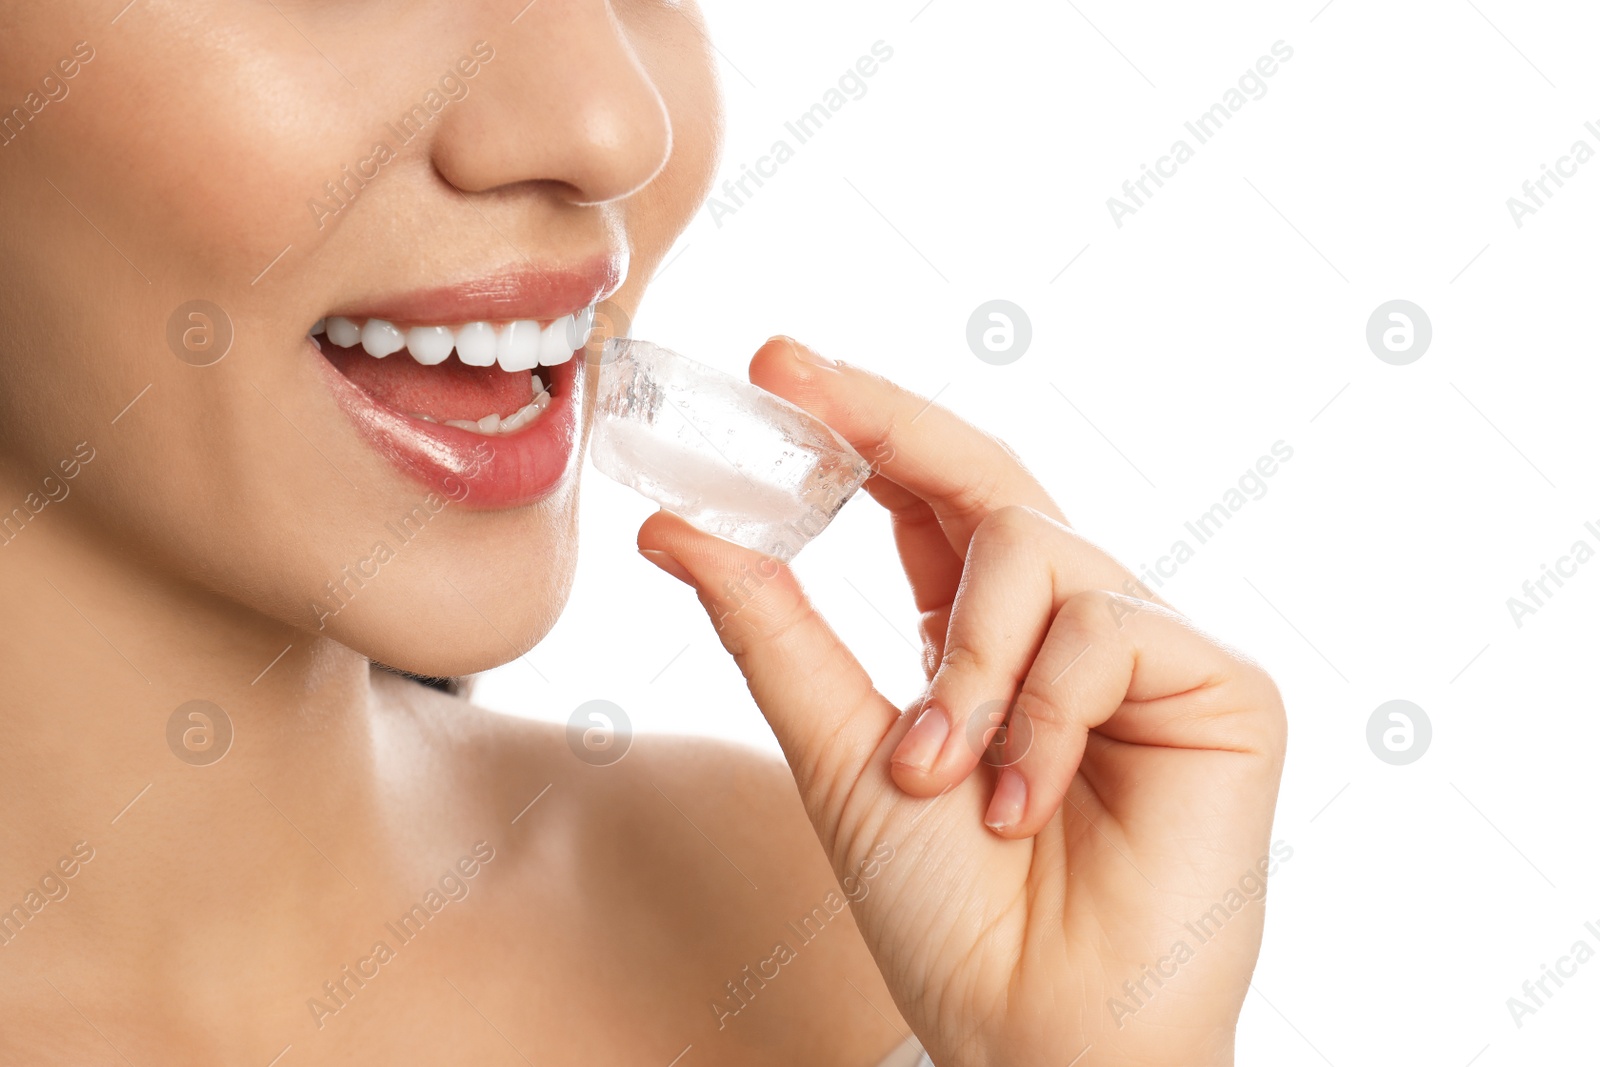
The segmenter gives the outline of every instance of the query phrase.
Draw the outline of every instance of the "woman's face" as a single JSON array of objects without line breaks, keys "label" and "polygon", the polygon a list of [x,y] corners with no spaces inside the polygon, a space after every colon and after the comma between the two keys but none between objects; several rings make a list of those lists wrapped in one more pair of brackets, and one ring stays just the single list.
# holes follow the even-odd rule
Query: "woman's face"
[{"label": "woman's face", "polygon": [[[664,0],[133,0],[75,0],[46,4],[0,1],[0,542],[40,537],[11,506],[67,493],[47,537],[154,571],[164,588],[189,590],[336,640],[387,664],[436,675],[474,672],[535,644],[561,611],[574,567],[578,473],[589,422],[582,329],[599,303],[597,330],[632,313],[645,283],[709,186],[721,125],[715,80],[697,10]],[[515,420],[513,432],[457,425],[493,415]]]}]

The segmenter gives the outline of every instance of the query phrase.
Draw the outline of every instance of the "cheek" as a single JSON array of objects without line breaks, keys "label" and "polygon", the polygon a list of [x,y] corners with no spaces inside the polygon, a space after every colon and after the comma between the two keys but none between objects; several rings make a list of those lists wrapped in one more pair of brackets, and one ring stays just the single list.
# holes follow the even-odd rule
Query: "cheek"
[{"label": "cheek", "polygon": [[638,268],[638,264],[653,265],[666,251],[699,209],[714,181],[722,145],[723,107],[709,40],[700,35],[677,33],[665,38],[636,37],[634,44],[662,96],[672,122],[673,148],[668,164],[656,182],[626,203],[628,231],[636,249],[634,277],[648,278],[653,271]]},{"label": "cheek", "polygon": [[[77,155],[117,161],[116,167],[97,168],[70,161],[75,201],[119,231],[117,243],[135,264],[153,264],[162,277],[155,284],[182,278],[195,286],[249,293],[257,276],[285,247],[309,253],[322,236],[311,224],[304,205],[337,170],[340,154],[353,153],[366,118],[346,104],[331,105],[339,92],[355,93],[302,42],[293,45],[268,23],[253,18],[195,33],[105,45],[82,74],[82,107],[63,107],[61,139]],[[222,20],[231,8],[213,12]]]},{"label": "cheek", "polygon": [[[261,17],[260,5],[206,5],[198,12],[146,0],[113,31],[97,23],[91,35],[94,57],[80,67],[65,101],[49,105],[0,167],[4,320],[4,434],[11,451],[25,453],[36,465],[48,458],[31,450],[55,428],[80,435],[108,423],[143,388],[196,416],[217,406],[210,383],[176,360],[168,345],[168,320],[180,305],[195,299],[213,300],[240,329],[240,348],[263,332],[242,326],[272,308],[272,287],[257,275],[286,247],[294,246],[281,265],[286,275],[296,249],[312,250],[307,224],[299,215],[332,146],[348,144],[363,120],[340,107],[315,105],[338,78],[297,36],[294,46]],[[70,53],[74,35],[33,26],[29,59]],[[47,367],[33,353],[51,352]]]},{"label": "cheek", "polygon": [[[350,173],[373,173],[376,144],[394,139],[386,124],[428,86],[415,83],[419,69],[436,79],[438,42],[459,36],[416,19],[439,13],[393,14],[382,34],[338,22],[338,8],[320,12],[305,4],[290,17],[332,55],[327,59],[270,4],[140,1],[139,22],[124,33],[100,32],[95,57],[72,82],[72,95],[40,124],[36,161],[69,198],[150,281],[130,271],[128,281],[164,307],[171,292],[231,292],[242,304],[284,289],[290,279],[304,281],[314,253],[336,232],[344,218],[313,212],[313,202],[329,203],[328,184],[350,181]],[[412,145],[411,159],[382,167],[427,166]],[[375,50],[393,62],[362,63]],[[363,8],[359,13],[369,21],[380,13]]]}]

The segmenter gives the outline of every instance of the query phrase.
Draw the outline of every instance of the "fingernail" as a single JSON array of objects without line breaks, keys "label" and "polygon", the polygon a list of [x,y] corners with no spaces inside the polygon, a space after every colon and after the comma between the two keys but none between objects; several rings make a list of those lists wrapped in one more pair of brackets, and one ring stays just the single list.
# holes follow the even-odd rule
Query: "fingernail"
[{"label": "fingernail", "polygon": [[1011,828],[1022,820],[1027,798],[1027,787],[1025,778],[1013,767],[1005,767],[1001,771],[985,817],[985,824],[994,830],[1001,831]]},{"label": "fingernail", "polygon": [[780,340],[788,346],[792,355],[802,361],[818,367],[831,368],[837,367],[837,363],[831,359],[815,352],[791,338],[780,335],[775,339]]},{"label": "fingernail", "polygon": [[692,575],[673,557],[664,551],[656,550],[640,549],[639,553],[647,560],[668,574],[693,587],[696,583]]},{"label": "fingernail", "polygon": [[931,770],[950,732],[950,722],[947,714],[939,705],[930,703],[921,712],[910,730],[897,747],[891,761],[923,772]]}]

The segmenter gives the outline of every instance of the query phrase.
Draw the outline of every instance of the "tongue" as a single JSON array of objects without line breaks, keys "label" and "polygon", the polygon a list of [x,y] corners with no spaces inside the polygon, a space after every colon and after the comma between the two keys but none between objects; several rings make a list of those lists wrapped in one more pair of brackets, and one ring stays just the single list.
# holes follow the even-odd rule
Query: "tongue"
[{"label": "tongue", "polygon": [[531,371],[506,372],[497,366],[471,367],[452,357],[435,366],[420,365],[403,350],[381,359],[372,357],[360,348],[340,348],[321,340],[325,356],[344,375],[380,403],[403,413],[426,415],[437,420],[458,419],[475,421],[491,413],[509,416],[534,399]]}]

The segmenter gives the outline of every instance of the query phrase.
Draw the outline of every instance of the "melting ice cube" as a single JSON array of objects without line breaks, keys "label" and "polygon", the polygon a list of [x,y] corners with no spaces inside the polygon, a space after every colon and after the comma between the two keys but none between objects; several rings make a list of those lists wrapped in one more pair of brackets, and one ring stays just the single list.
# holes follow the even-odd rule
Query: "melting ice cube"
[{"label": "melting ice cube", "polygon": [[645,341],[615,337],[607,342],[600,374],[590,452],[597,469],[636,490],[705,531],[787,561],[824,528],[870,473],[869,465],[830,427],[796,406],[752,384]]}]

